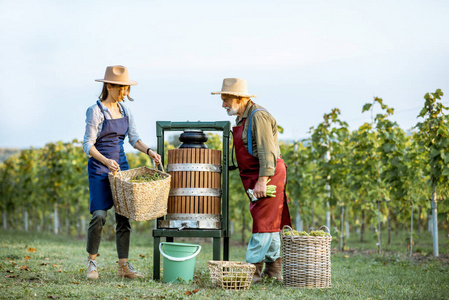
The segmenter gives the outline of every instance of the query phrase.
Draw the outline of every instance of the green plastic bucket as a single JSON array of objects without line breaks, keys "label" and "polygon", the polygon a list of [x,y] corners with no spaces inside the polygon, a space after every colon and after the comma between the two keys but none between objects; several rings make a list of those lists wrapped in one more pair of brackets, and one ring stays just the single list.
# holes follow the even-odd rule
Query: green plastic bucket
[{"label": "green plastic bucket", "polygon": [[159,245],[160,252],[164,258],[163,261],[163,282],[177,282],[184,281],[188,282],[193,279],[194,270],[195,264],[195,259],[197,255],[201,249],[200,245],[180,243],[165,242],[161,242]]}]

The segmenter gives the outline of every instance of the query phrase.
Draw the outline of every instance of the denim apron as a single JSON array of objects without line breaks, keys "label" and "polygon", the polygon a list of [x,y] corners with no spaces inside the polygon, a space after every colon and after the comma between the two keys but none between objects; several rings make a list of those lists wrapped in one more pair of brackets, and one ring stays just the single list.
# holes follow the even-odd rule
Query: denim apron
[{"label": "denim apron", "polygon": [[[277,158],[275,173],[271,178],[270,185],[276,185],[276,197],[272,198],[268,197],[260,199],[256,202],[250,202],[250,211],[253,221],[253,226],[252,233],[262,233],[279,232],[284,225],[291,225],[291,221],[287,204],[288,200],[285,190],[286,166],[282,158]],[[241,179],[245,190],[250,189],[254,189],[256,183],[259,177],[259,170],[260,168],[259,159],[252,155],[252,142],[251,121],[253,114],[257,111],[266,109],[256,109],[251,113],[248,135],[248,151],[244,145],[242,135],[246,120],[244,119],[242,125],[233,127],[233,132],[235,152]]]},{"label": "denim apron", "polygon": [[[99,101],[96,102],[104,116],[103,128],[94,145],[99,152],[108,159],[114,159],[120,166],[120,170],[128,170],[129,168],[128,162],[125,154],[123,145],[125,136],[128,130],[129,124],[129,119],[120,103],[123,113],[123,117],[118,119],[106,119],[106,116],[102,106]],[[113,205],[112,195],[108,178],[108,174],[110,171],[106,166],[93,157],[90,157],[88,163],[89,184],[90,196],[90,214],[97,210],[109,210]]]}]

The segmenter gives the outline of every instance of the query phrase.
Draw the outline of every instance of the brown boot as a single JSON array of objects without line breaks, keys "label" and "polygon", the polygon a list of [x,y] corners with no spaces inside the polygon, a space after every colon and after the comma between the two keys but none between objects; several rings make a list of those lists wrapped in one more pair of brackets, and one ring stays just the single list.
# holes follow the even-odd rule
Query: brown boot
[{"label": "brown boot", "polygon": [[144,276],[138,273],[134,268],[129,262],[125,262],[124,264],[118,267],[118,275],[122,277],[131,278],[135,278],[137,277],[144,278]]},{"label": "brown boot", "polygon": [[276,278],[277,281],[282,281],[283,279],[281,272],[282,264],[282,258],[280,257],[273,262],[266,262],[266,265],[264,270],[261,277]]},{"label": "brown boot", "polygon": [[253,264],[254,266],[255,264],[256,269],[252,279],[252,283],[255,284],[260,283],[262,280],[261,274],[263,267],[264,261],[262,260],[261,262]]}]

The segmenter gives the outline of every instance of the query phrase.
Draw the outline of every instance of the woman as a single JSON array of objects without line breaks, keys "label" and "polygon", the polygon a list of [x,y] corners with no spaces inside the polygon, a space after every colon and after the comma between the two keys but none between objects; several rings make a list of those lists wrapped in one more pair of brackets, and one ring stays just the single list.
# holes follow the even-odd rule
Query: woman
[{"label": "woman", "polygon": [[[89,157],[88,166],[90,198],[90,212],[92,216],[88,229],[87,242],[88,261],[87,266],[87,279],[98,279],[96,258],[101,239],[102,230],[106,220],[107,212],[113,205],[112,196],[108,179],[108,173],[120,170],[128,170],[129,166],[124,151],[123,143],[127,134],[130,144],[136,149],[147,154],[159,165],[160,155],[144,144],[137,134],[135,124],[131,113],[122,103],[125,97],[132,100],[129,96],[131,85],[138,85],[135,81],[129,80],[128,69],[123,66],[108,66],[104,78],[95,80],[104,83],[102,92],[96,104],[88,108],[86,115],[86,128],[83,145],[83,149]],[[131,229],[128,218],[115,213],[116,223],[116,244],[119,261],[118,276],[130,278],[142,277],[128,261],[130,234]]]}]

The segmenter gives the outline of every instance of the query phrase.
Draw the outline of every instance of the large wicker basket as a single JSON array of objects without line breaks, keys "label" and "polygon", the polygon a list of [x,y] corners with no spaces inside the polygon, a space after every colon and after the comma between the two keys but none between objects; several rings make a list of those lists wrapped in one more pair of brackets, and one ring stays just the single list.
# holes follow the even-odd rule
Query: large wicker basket
[{"label": "large wicker basket", "polygon": [[[154,219],[161,217],[167,214],[167,205],[169,194],[171,176],[166,173],[146,167],[140,167],[135,169],[117,172],[117,174],[109,173],[108,176],[110,182],[114,205],[116,213],[127,217],[136,221],[142,221]],[[145,174],[153,174],[158,172],[165,179],[148,182],[138,183],[133,183],[128,181],[133,177]]]},{"label": "large wicker basket", "polygon": [[256,267],[252,264],[242,262],[224,261],[209,261],[208,264],[212,284],[216,286],[220,286],[224,289],[235,290],[246,290],[250,287]]},{"label": "large wicker basket", "polygon": [[[283,282],[284,286],[311,288],[331,288],[331,265],[330,254],[331,236],[322,237],[308,236],[300,236],[286,235],[284,231],[288,230],[292,232],[291,226],[284,226],[282,233],[283,271]],[[324,227],[329,231],[326,226],[322,226],[320,229]]]}]

